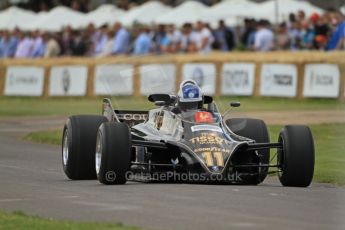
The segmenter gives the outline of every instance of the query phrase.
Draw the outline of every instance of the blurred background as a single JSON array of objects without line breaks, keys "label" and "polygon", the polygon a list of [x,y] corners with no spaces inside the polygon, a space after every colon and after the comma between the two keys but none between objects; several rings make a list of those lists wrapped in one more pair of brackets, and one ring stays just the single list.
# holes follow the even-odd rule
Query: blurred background
[{"label": "blurred background", "polygon": [[145,55],[150,54],[181,53],[209,53],[213,51],[229,52],[233,51],[314,50],[322,50],[331,51],[344,49],[345,24],[344,19],[345,2],[338,0],[321,1],[285,0],[252,1],[248,0],[224,0],[182,1],[174,0],[152,1],[106,0],[9,0],[1,1],[0,22],[0,58],[29,58],[63,56],[83,56],[102,57],[123,54]]}]

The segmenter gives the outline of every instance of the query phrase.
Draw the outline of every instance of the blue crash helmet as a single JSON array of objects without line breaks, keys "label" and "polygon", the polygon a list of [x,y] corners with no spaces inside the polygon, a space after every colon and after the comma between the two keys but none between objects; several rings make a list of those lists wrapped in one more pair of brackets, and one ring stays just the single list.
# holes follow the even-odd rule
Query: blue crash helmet
[{"label": "blue crash helmet", "polygon": [[178,107],[183,110],[192,110],[201,109],[203,106],[203,96],[202,92],[200,88],[195,81],[191,80],[185,80],[180,84],[180,88],[178,94]]}]

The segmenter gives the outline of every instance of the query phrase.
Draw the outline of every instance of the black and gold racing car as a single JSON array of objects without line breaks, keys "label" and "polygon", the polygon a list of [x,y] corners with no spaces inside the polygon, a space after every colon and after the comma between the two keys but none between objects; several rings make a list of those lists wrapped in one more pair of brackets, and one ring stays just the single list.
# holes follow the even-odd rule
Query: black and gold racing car
[{"label": "black and gold racing car", "polygon": [[[314,170],[314,147],[313,138],[310,130],[307,126],[297,125],[287,125],[281,130],[277,142],[271,143],[266,125],[263,120],[247,118],[232,118],[225,120],[218,110],[213,98],[209,96],[203,96],[203,107],[197,110],[181,111],[176,105],[176,96],[165,94],[153,94],[148,97],[149,101],[155,104],[156,108],[148,111],[134,111],[113,109],[110,99],[103,99],[103,114],[99,116],[91,115],[85,115],[71,116],[64,125],[62,144],[62,163],[65,174],[72,180],[91,179],[97,179],[104,184],[125,184],[127,180],[161,181],[191,183],[213,183],[246,184],[257,185],[264,181],[269,173],[277,172],[280,181],[283,186],[307,187],[311,184]],[[232,102],[231,107],[240,107],[240,102]],[[273,154],[269,155],[271,149],[276,150]]]}]

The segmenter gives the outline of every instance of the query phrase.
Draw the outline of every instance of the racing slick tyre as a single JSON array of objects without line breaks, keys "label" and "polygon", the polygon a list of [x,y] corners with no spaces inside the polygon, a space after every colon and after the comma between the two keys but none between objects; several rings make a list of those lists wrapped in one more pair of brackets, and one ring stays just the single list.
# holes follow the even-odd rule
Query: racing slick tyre
[{"label": "racing slick tyre", "polygon": [[121,123],[108,122],[102,124],[99,128],[97,137],[96,152],[96,171],[98,180],[102,183],[107,185],[116,184],[125,184],[127,180],[126,175],[130,168],[131,156],[131,136],[129,128],[127,124]]},{"label": "racing slick tyre", "polygon": [[306,187],[310,185],[313,177],[314,169],[314,162],[315,156],[314,147],[314,143],[311,131],[307,126],[297,125],[290,125],[284,127],[280,133],[278,141],[283,144],[283,148],[278,150],[278,163],[280,171],[279,170],[278,176],[280,181],[283,186],[302,187]]},{"label": "racing slick tyre", "polygon": [[62,147],[62,159],[63,169],[68,178],[73,180],[90,179],[96,179],[96,173],[94,165],[95,159],[94,152],[96,145],[96,141],[97,131],[100,125],[108,120],[104,116],[88,115],[78,115],[69,117],[65,125],[63,130]]},{"label": "racing slick tyre", "polygon": [[[246,137],[254,140],[258,143],[269,143],[270,141],[269,133],[266,125],[264,121],[259,119],[247,118],[234,118],[226,120],[227,126],[236,134],[240,136]],[[260,164],[269,164],[270,160],[270,152],[269,148],[264,150],[259,150],[258,153],[260,160]],[[261,168],[259,176],[254,179],[250,184],[259,184],[264,181],[267,176],[268,172],[268,168]]]}]

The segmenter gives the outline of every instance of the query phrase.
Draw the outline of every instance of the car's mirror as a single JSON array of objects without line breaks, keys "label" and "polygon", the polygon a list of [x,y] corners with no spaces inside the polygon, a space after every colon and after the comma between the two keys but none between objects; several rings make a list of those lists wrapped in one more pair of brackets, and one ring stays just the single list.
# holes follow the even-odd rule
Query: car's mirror
[{"label": "car's mirror", "polygon": [[166,103],[166,104],[170,103],[171,100],[171,96],[168,94],[151,94],[150,96],[149,94],[148,100],[151,102],[162,101]]},{"label": "car's mirror", "polygon": [[240,107],[241,103],[239,102],[231,102],[230,105],[232,107]]},{"label": "car's mirror", "polygon": [[205,95],[203,96],[204,104],[209,104],[213,102],[213,98],[211,96]]}]

